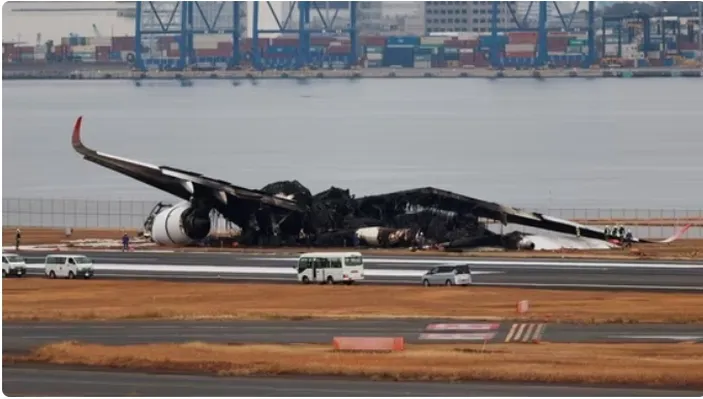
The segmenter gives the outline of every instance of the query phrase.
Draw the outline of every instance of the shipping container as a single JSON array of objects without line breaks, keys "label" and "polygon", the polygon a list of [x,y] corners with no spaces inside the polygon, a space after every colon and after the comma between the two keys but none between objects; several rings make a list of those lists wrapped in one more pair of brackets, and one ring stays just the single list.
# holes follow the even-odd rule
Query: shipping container
[{"label": "shipping container", "polygon": [[341,55],[342,54],[350,54],[351,52],[351,46],[349,45],[330,45],[327,49],[326,53],[329,54]]},{"label": "shipping container", "polygon": [[682,50],[680,54],[681,54],[681,56],[687,59],[695,59],[699,57],[699,52],[696,50]]},{"label": "shipping container", "polygon": [[515,51],[513,52],[506,52],[505,55],[506,58],[514,58],[518,59],[525,58],[534,58],[535,56],[535,52],[533,51]]},{"label": "shipping container", "polygon": [[118,51],[111,51],[109,54],[109,60],[112,61],[122,61],[122,57],[120,52]]},{"label": "shipping container", "polygon": [[298,47],[299,45],[299,39],[296,37],[277,37],[271,39],[271,46],[288,47]]},{"label": "shipping container", "polygon": [[549,52],[556,52],[563,51],[567,46],[569,42],[569,36],[559,36],[555,37],[548,37],[547,43],[547,47]]},{"label": "shipping container", "polygon": [[508,32],[508,43],[513,44],[536,44],[538,36],[537,32],[533,32],[527,31],[529,32]]},{"label": "shipping container", "polygon": [[505,49],[506,53],[513,53],[532,52],[536,51],[536,46],[533,44],[528,43],[526,44],[516,44],[510,43],[505,46]]},{"label": "shipping container", "polygon": [[111,46],[112,42],[112,38],[110,37],[89,37],[86,44],[98,46]]},{"label": "shipping container", "polygon": [[270,45],[265,51],[266,54],[297,54],[299,49],[297,48],[299,47],[291,46],[286,46]]},{"label": "shipping container", "polygon": [[446,40],[445,39],[444,37],[438,37],[434,36],[436,37],[422,37],[420,43],[422,45],[440,45],[444,44]]},{"label": "shipping container", "polygon": [[[625,68],[632,68],[637,67],[637,65],[636,60],[632,59],[627,59],[629,60],[622,60],[621,62],[621,66]],[[646,65],[640,65],[643,66],[648,66],[648,64]],[[646,60],[642,60],[645,61],[646,63]]]},{"label": "shipping container", "polygon": [[418,46],[422,43],[419,36],[390,36],[387,40],[387,45],[407,45]]},{"label": "shipping container", "polygon": [[386,45],[387,39],[386,37],[382,36],[363,36],[359,38],[362,45],[371,46],[383,47]]},{"label": "shipping container", "polygon": [[432,55],[430,54],[419,54],[415,53],[414,58],[415,61],[431,61],[432,57]]},{"label": "shipping container", "polygon": [[310,42],[311,46],[322,46],[327,47],[335,39],[332,37],[326,37],[322,36],[320,37],[311,37]]},{"label": "shipping container", "polygon": [[459,48],[475,48],[479,45],[479,41],[477,40],[457,40],[453,39],[451,40],[445,40],[444,45],[444,46],[448,47]]},{"label": "shipping container", "polygon": [[135,41],[134,37],[130,36],[124,36],[122,37],[113,37],[112,39],[111,47],[114,51],[118,51],[135,50]]},{"label": "shipping container", "polygon": [[366,55],[366,59],[370,61],[382,61],[383,59],[383,54],[373,53],[371,53]]},{"label": "shipping container", "polygon": [[[490,48],[495,47],[494,44],[493,37],[489,35],[485,36],[480,36],[479,41],[479,47],[482,49],[486,49]],[[508,41],[508,37],[503,35],[496,36],[496,40],[495,44],[498,48],[503,49]]]},{"label": "shipping container", "polygon": [[663,62],[662,59],[658,58],[650,58],[648,59],[650,66],[655,67],[661,67],[663,66]]},{"label": "shipping container", "polygon": [[431,60],[415,60],[414,62],[414,66],[412,67],[419,69],[427,69],[431,68]]},{"label": "shipping container", "polygon": [[383,58],[384,66],[392,66],[405,67],[412,68],[414,64],[414,47],[399,47],[387,46],[384,52]]},{"label": "shipping container", "polygon": [[475,58],[473,53],[460,53],[459,61],[459,65],[460,67],[469,66],[473,66],[475,63]]},{"label": "shipping container", "polygon": [[365,63],[365,67],[370,68],[379,68],[383,67],[383,62],[381,61],[367,60]]},{"label": "shipping container", "polygon": [[374,46],[366,46],[365,49],[365,53],[368,54],[383,54],[384,50],[384,47]]}]

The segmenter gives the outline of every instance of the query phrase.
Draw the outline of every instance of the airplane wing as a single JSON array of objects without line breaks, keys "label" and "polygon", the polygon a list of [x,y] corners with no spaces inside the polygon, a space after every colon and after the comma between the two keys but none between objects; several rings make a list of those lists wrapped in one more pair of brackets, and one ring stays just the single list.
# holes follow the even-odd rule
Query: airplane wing
[{"label": "airplane wing", "polygon": [[194,194],[203,195],[216,200],[220,204],[226,205],[233,201],[258,203],[288,211],[304,211],[297,202],[260,191],[237,186],[225,181],[208,177],[197,173],[171,167],[154,165],[100,152],[87,147],[83,143],[81,139],[82,115],[76,120],[72,137],[72,145],[75,151],[82,155],[84,159],[130,177],[185,200],[191,199]]}]

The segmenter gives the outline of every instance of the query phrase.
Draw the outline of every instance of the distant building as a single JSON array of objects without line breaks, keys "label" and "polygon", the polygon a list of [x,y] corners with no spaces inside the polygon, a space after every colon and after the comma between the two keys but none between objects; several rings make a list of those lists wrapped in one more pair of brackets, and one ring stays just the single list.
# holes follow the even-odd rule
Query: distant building
[{"label": "distant building", "polygon": [[[492,2],[488,1],[428,1],[424,3],[425,25],[427,33],[440,32],[489,32],[491,27],[491,20]],[[511,15],[506,3],[510,3],[514,10],[517,8],[517,1],[510,2],[500,2],[498,10],[498,25],[505,28],[509,23],[512,28],[515,25],[509,19]]]}]

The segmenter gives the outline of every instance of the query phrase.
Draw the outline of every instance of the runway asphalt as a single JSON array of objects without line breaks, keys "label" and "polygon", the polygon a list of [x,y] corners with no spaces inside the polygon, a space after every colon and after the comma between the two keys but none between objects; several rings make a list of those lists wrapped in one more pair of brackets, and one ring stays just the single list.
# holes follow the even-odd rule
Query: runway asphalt
[{"label": "runway asphalt", "polygon": [[438,319],[420,319],[333,320],[269,321],[109,321],[47,322],[3,322],[3,351],[24,351],[43,344],[67,340],[114,345],[199,341],[215,343],[311,343],[330,344],[334,336],[403,336],[408,343],[467,342],[528,342],[536,339],[551,342],[669,342],[692,341],[703,343],[703,324],[674,325],[660,324],[585,325],[447,320]]},{"label": "runway asphalt", "polygon": [[[632,261],[626,262],[602,261],[474,258],[454,258],[406,256],[366,256],[365,267],[368,273],[363,283],[420,284],[420,274],[441,263],[466,261],[471,264],[475,285],[491,285],[533,287],[614,289],[703,291],[703,263]],[[84,252],[95,261],[96,277],[117,278],[175,279],[200,281],[204,279],[223,279],[278,282],[295,282],[295,256],[257,255],[232,253],[113,252]],[[21,252],[31,267],[30,274],[42,274],[41,264],[46,252]]]},{"label": "runway asphalt", "polygon": [[410,396],[454,396],[458,397],[475,396],[541,396],[545,397],[594,396],[612,397],[617,396],[692,396],[701,396],[702,392],[675,390],[659,390],[635,388],[611,388],[521,384],[479,383],[393,382],[330,378],[258,378],[220,377],[193,375],[135,373],[118,371],[100,371],[80,369],[59,369],[48,367],[24,366],[4,366],[2,371],[3,393],[8,396],[144,396],[167,397],[210,396],[262,396],[369,397]]}]

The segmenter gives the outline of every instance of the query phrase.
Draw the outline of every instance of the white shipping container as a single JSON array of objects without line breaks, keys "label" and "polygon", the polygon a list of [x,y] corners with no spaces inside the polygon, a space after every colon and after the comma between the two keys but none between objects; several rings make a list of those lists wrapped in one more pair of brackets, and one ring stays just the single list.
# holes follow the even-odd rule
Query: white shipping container
[{"label": "white shipping container", "polygon": [[88,37],[87,39],[86,37],[87,43],[87,44],[91,45],[100,46],[111,46],[112,42],[112,38],[110,37]]},{"label": "white shipping container", "polygon": [[618,50],[618,48],[617,44],[610,44],[606,43],[605,48],[605,49],[606,54],[617,54]]},{"label": "white shipping container", "polygon": [[377,53],[371,53],[367,54],[367,59],[370,61],[379,61],[383,59],[383,54]]},{"label": "white shipping container", "polygon": [[660,59],[660,52],[656,51],[652,51],[648,53],[648,58],[653,59]]},{"label": "white shipping container", "polygon": [[472,49],[462,48],[458,50],[460,51],[458,52],[463,53],[472,53],[475,51]]},{"label": "white shipping container", "polygon": [[444,37],[438,37],[434,36],[436,37],[422,37],[421,40],[421,45],[440,45],[444,43],[444,41],[448,38]]},{"label": "white shipping container", "polygon": [[170,50],[174,51],[179,49],[179,43],[177,42],[173,42],[171,43],[170,44]]},{"label": "white shipping container", "polygon": [[221,35],[193,35],[193,45],[194,49],[218,49],[218,43],[221,39]]},{"label": "white shipping container", "polygon": [[431,68],[431,61],[415,61],[414,64],[414,68],[418,68],[427,69]]},{"label": "white shipping container", "polygon": [[77,46],[72,46],[71,49],[74,53],[92,53],[94,54],[96,49],[94,45],[75,45]]},{"label": "white shipping container", "polygon": [[45,53],[35,53],[34,55],[34,59],[37,60],[45,60],[46,56]]},{"label": "white shipping container", "polygon": [[461,40],[475,40],[479,39],[480,33],[476,32],[463,32],[458,35],[458,39]]},{"label": "white shipping container", "polygon": [[535,51],[536,46],[533,44],[527,43],[529,44],[512,44],[508,43],[510,44],[506,44],[505,49],[506,53],[521,52],[531,52]]},{"label": "white shipping container", "polygon": [[547,55],[552,56],[561,56],[567,54],[563,51],[551,51],[547,53],[549,54]]}]

